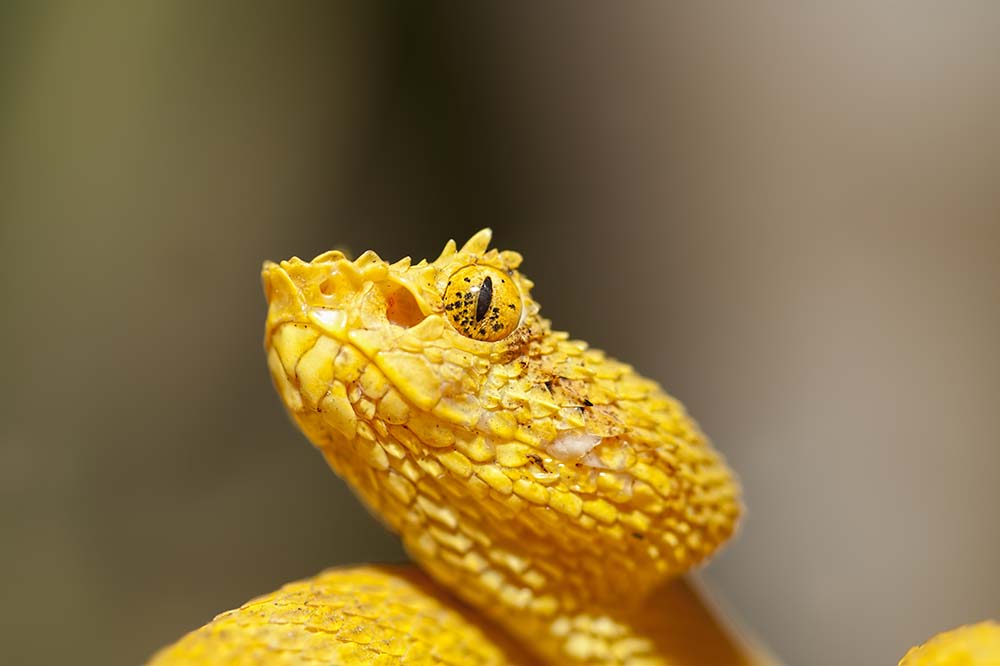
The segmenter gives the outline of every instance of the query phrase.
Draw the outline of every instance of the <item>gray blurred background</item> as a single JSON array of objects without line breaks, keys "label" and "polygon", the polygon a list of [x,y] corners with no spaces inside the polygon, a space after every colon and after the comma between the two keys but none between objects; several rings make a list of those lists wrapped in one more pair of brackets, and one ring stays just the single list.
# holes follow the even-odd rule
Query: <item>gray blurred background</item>
[{"label": "gray blurred background", "polygon": [[705,575],[790,665],[894,664],[909,645],[945,628],[1000,612],[1000,3],[795,3],[546,3],[536,8],[469,3],[93,2],[5,2],[0,15],[0,232],[4,321],[0,435],[0,649],[9,664],[132,664],[217,612],[329,565],[404,557],[287,421],[270,386],[260,346],[264,308],[257,271],[263,258],[310,257],[332,246],[379,250],[386,258],[435,256],[445,241],[491,224],[499,246],[521,250],[544,311],[558,326],[635,364],[685,401],[743,478],[750,512],[741,534]]}]

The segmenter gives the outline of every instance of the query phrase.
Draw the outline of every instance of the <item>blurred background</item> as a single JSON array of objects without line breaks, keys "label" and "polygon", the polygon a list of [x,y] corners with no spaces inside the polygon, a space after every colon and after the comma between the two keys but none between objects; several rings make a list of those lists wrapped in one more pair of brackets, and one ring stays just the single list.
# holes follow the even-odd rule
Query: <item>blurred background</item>
[{"label": "blurred background", "polygon": [[468,3],[93,2],[4,2],[0,17],[0,233],[4,313],[0,433],[0,643],[8,664],[132,664],[225,608],[330,565],[404,557],[289,423],[270,385],[260,347],[264,309],[258,274],[261,260],[314,255],[331,247],[374,248],[387,258],[435,256],[445,241],[491,225],[499,246],[521,250],[544,312],[560,327],[634,364],[683,399],[744,479],[749,513],[741,535],[705,572],[707,578],[789,665],[894,664],[908,646],[950,626],[1000,614],[1000,5],[988,2],[755,3],[473,4]]}]

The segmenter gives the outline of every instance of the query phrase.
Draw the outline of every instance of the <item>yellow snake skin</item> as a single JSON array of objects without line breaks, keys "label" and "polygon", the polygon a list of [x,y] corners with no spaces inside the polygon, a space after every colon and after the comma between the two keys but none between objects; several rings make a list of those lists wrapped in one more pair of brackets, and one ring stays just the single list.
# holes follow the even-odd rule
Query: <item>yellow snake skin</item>
[{"label": "yellow snake skin", "polygon": [[938,635],[922,645],[911,649],[899,663],[899,666],[1000,666],[1000,625],[994,622],[985,622],[958,628]]},{"label": "yellow snake skin", "polygon": [[272,379],[291,417],[320,452],[403,544],[419,567],[362,567],[327,571],[227,612],[153,656],[150,666],[226,664],[526,664],[612,666],[773,664],[768,656],[725,622],[682,575],[706,559],[733,534],[742,510],[738,483],[681,404],[627,366],[549,326],[531,295],[532,283],[518,271],[521,255],[489,248],[490,230],[482,230],[460,248],[451,240],[436,261],[387,263],[370,251],[351,261],[338,251],[263,266],[263,283],[269,305],[264,342]]}]

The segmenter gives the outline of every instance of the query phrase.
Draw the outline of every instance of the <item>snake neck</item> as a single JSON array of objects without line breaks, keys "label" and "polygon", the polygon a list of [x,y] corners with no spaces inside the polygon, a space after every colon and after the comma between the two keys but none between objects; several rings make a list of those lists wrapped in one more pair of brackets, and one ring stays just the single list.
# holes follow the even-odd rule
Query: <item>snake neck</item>
[{"label": "snake neck", "polygon": [[540,531],[547,531],[547,539],[527,538],[525,517],[505,514],[490,501],[450,503],[448,486],[424,481],[418,494],[390,491],[363,467],[342,458],[350,452],[366,450],[364,441],[323,450],[330,464],[344,476],[375,515],[387,520],[413,558],[439,585],[470,606],[547,664],[601,666],[676,666],[712,663],[726,666],[749,663],[750,650],[687,577],[677,576],[666,579],[655,570],[609,553],[604,557],[569,539],[552,511],[534,512],[540,516],[551,516],[554,523],[535,526]]},{"label": "snake neck", "polygon": [[[516,585],[502,567],[486,565],[476,574],[465,567],[450,565],[438,555],[427,559],[421,545],[407,542],[408,549],[427,572],[440,584],[502,628],[520,644],[549,664],[600,666],[733,666],[771,663],[761,650],[754,646],[717,610],[701,587],[689,577],[681,576],[646,588],[640,576],[636,578],[636,586],[618,597],[595,594],[574,595],[565,593],[553,596],[554,602],[539,602],[548,597],[545,584],[537,590]],[[573,569],[574,561],[566,560],[555,564],[565,570]],[[509,552],[496,559],[509,559]]]}]

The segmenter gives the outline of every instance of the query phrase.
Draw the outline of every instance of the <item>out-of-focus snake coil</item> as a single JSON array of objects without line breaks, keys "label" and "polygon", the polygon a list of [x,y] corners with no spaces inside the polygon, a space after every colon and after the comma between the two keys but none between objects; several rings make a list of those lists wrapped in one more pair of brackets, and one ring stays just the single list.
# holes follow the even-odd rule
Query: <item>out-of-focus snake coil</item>
[{"label": "out-of-focus snake coil", "polygon": [[[549,326],[531,295],[532,283],[518,271],[521,255],[489,248],[490,232],[483,229],[460,248],[450,241],[435,261],[387,263],[370,251],[352,261],[337,251],[263,266],[263,283],[269,306],[264,340],[271,377],[292,419],[367,505],[396,534],[419,567],[361,567],[330,570],[229,611],[156,654],[149,664],[348,664],[377,665],[469,664],[712,665],[772,663],[767,655],[730,627],[682,575],[714,553],[734,532],[741,510],[738,483],[681,404],[629,367]],[[967,663],[913,660],[906,664]]]}]

